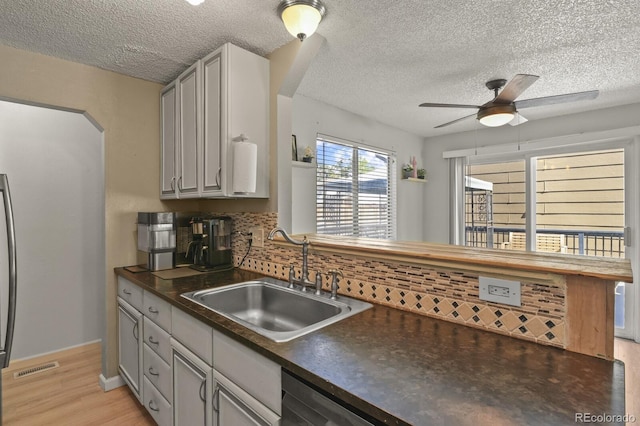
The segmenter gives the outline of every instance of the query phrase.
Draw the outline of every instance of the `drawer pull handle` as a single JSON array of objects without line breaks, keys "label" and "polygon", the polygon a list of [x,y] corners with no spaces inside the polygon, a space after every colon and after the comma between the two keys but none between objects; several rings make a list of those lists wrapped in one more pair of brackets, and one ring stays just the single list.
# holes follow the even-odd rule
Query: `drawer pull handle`
[{"label": "drawer pull handle", "polygon": [[129,290],[125,288],[124,290],[123,288],[123,293],[127,295],[131,295],[132,294],[130,290],[129,292]]},{"label": "drawer pull handle", "polygon": [[158,310],[153,307],[149,307],[148,309],[150,313],[154,314],[158,314],[159,312]]},{"label": "drawer pull handle", "polygon": [[149,336],[148,340],[151,344],[158,345],[159,345],[159,341],[155,341],[153,337],[154,336]]},{"label": "drawer pull handle", "polygon": [[159,408],[155,407],[154,405],[155,405],[153,400],[150,400],[148,404],[148,408],[153,411],[158,412],[159,412]]},{"label": "drawer pull handle", "polygon": [[140,340],[139,339],[138,332],[138,323],[136,322],[133,328],[133,335],[136,341]]},{"label": "drawer pull handle", "polygon": [[155,376],[159,376],[159,373],[154,372],[153,367],[149,367],[149,369],[148,370],[150,375]]}]

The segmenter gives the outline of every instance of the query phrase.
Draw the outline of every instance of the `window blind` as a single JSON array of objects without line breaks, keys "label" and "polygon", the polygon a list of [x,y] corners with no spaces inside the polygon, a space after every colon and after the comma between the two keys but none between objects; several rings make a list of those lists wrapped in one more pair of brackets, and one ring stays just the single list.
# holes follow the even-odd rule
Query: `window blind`
[{"label": "window blind", "polygon": [[395,175],[395,157],[393,153],[362,146],[352,143],[319,137],[316,142],[317,170],[317,232],[322,234],[354,236],[385,239],[395,238],[396,232],[395,208],[396,204]]}]

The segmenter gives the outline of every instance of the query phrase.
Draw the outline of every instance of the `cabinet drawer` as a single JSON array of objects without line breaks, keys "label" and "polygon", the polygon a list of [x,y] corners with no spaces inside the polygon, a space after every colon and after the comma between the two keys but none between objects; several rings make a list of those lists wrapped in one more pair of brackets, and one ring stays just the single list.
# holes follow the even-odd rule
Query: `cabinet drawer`
[{"label": "cabinet drawer", "polygon": [[[214,414],[215,418],[214,424],[220,426],[228,425],[241,426],[278,426],[281,424],[279,416],[218,372],[214,370],[215,388]],[[335,425],[335,423],[329,421],[327,424]],[[325,418],[321,424],[325,424]],[[303,424],[312,424],[306,422]]]},{"label": "cabinet drawer", "polygon": [[143,303],[143,292],[142,288],[141,288],[122,277],[118,276],[118,296],[120,297],[139,311],[142,311]]},{"label": "cabinet drawer", "polygon": [[277,414],[281,416],[281,369],[279,365],[228,337],[214,330],[213,337],[213,351],[214,369],[222,374]]},{"label": "cabinet drawer", "polygon": [[172,422],[172,412],[171,405],[162,395],[149,380],[145,376],[144,381],[144,403],[145,407],[159,426],[171,426]]},{"label": "cabinet drawer", "polygon": [[172,336],[208,364],[212,366],[212,335],[213,329],[207,325],[176,308],[172,310]]},{"label": "cabinet drawer", "polygon": [[170,335],[156,324],[148,318],[144,317],[144,342],[167,363],[171,363],[171,358]]},{"label": "cabinet drawer", "polygon": [[171,333],[171,306],[169,303],[155,295],[147,291],[144,291],[143,302],[143,314],[166,331]]},{"label": "cabinet drawer", "polygon": [[145,343],[144,345],[144,358],[143,362],[144,370],[144,374],[149,381],[153,384],[170,403],[172,400],[171,378],[172,374],[170,365],[165,362]]}]

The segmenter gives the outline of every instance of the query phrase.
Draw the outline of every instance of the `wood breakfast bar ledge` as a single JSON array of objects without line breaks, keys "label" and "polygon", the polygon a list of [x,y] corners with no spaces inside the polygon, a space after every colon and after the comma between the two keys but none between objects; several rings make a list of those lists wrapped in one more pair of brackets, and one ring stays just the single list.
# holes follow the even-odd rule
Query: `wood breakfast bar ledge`
[{"label": "wood breakfast bar ledge", "polygon": [[[358,259],[390,262],[469,274],[477,276],[481,275],[526,282],[545,283],[560,287],[564,290],[566,326],[564,348],[568,350],[610,360],[613,358],[615,282],[633,283],[633,277],[630,261],[626,259],[589,257],[563,254],[477,248],[434,243],[397,241],[313,234],[299,234],[292,237],[301,240],[306,236],[310,243],[309,248],[310,255],[337,255]],[[280,247],[298,248],[277,236],[273,242]]]}]

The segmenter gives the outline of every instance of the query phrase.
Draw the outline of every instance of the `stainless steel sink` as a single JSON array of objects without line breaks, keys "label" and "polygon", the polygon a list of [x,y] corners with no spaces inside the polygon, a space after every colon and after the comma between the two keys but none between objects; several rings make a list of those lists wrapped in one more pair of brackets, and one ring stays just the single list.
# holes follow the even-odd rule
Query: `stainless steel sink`
[{"label": "stainless steel sink", "polygon": [[297,289],[289,289],[286,282],[268,278],[222,287],[185,293],[182,296],[238,323],[276,342],[286,342],[368,309],[373,305],[362,301],[342,296],[332,301],[327,294],[317,295],[311,292],[303,292]]}]

